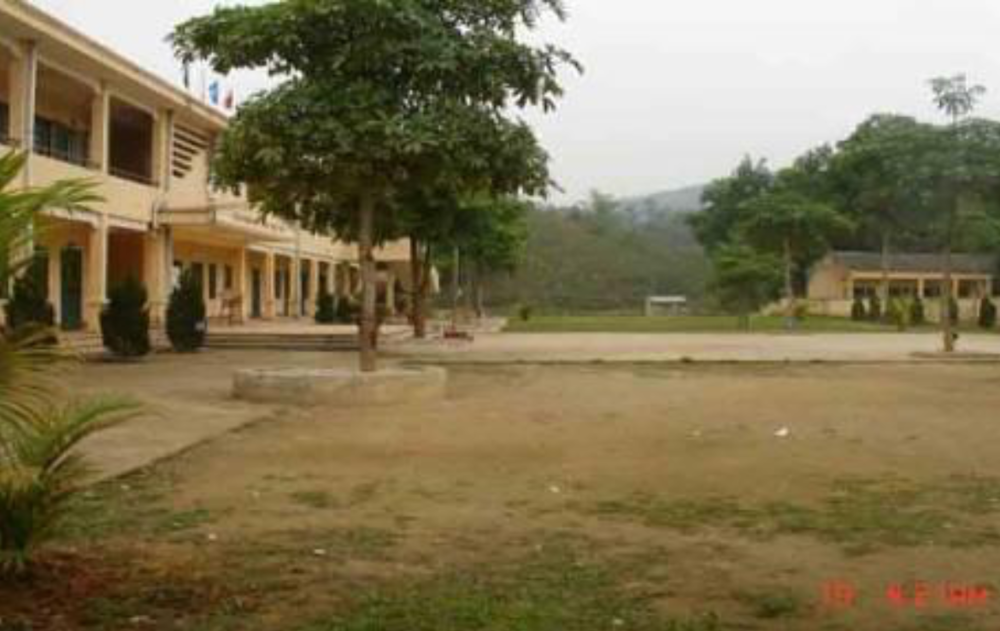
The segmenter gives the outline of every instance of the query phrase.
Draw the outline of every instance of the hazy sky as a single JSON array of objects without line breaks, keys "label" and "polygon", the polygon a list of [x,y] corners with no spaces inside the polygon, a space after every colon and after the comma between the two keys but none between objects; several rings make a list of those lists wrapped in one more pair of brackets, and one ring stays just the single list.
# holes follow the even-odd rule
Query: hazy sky
[{"label": "hazy sky", "polygon": [[[548,117],[530,115],[554,159],[555,175],[572,199],[596,188],[624,197],[702,182],[728,172],[745,153],[763,157],[781,165],[812,145],[841,138],[871,111],[894,111],[932,118],[927,81],[932,76],[962,72],[993,89],[980,113],[1000,116],[1000,3],[992,0],[567,0],[571,14],[567,24],[546,24],[543,35],[571,49],[587,67],[583,77],[566,76],[568,94],[559,111]],[[213,0],[34,0],[41,6],[133,59],[178,82],[180,73],[164,40],[174,23],[221,3]],[[251,77],[236,83],[244,93],[260,81]]]}]

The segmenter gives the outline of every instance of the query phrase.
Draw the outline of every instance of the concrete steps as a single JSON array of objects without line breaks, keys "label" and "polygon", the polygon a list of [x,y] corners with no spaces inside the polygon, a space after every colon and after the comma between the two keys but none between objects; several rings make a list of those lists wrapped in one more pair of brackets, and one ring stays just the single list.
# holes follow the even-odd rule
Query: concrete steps
[{"label": "concrete steps", "polygon": [[211,349],[226,350],[274,350],[297,351],[356,351],[358,347],[357,335],[341,333],[319,334],[256,332],[214,332],[210,330],[206,339],[206,347]]}]

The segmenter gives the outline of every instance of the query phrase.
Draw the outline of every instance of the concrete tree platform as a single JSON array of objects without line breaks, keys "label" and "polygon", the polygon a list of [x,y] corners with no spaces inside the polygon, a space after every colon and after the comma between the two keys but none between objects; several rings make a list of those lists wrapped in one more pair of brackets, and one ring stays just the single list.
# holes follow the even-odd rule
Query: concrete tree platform
[{"label": "concrete tree platform", "polygon": [[313,368],[240,369],[234,376],[233,393],[237,399],[257,403],[278,404],[308,407],[330,406],[345,407],[380,406],[441,400],[444,396],[447,383],[447,370],[431,366],[388,366],[374,373],[364,373],[348,368],[317,369]]}]

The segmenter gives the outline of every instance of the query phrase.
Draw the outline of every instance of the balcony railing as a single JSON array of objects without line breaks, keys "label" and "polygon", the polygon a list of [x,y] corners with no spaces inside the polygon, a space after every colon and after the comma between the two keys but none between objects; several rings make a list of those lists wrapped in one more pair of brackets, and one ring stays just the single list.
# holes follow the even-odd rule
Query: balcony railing
[{"label": "balcony railing", "polygon": [[153,187],[158,187],[158,182],[152,177],[146,174],[136,173],[129,170],[116,167],[109,168],[109,172],[112,176],[135,183]]},{"label": "balcony railing", "polygon": [[73,152],[57,149],[37,142],[34,148],[34,152],[39,155],[56,160],[91,170],[100,170],[100,165],[89,160],[86,156],[82,156]]}]

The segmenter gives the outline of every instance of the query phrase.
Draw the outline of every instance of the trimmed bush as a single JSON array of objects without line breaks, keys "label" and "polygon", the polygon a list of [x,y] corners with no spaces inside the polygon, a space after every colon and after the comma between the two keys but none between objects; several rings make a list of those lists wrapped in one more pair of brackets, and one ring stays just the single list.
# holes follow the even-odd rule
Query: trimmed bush
[{"label": "trimmed bush", "polygon": [[877,294],[873,294],[869,300],[868,319],[873,322],[881,322],[883,315],[882,301]]},{"label": "trimmed bush", "polygon": [[909,305],[909,317],[910,323],[914,326],[923,326],[926,322],[926,311],[923,301],[920,297],[916,297]]},{"label": "trimmed bush", "polygon": [[533,316],[533,308],[528,305],[524,305],[518,308],[518,313],[519,319],[524,322],[527,322],[531,320]]},{"label": "trimmed bush", "polygon": [[333,325],[337,323],[337,302],[334,296],[328,293],[324,293],[318,298],[317,309],[315,316],[315,321],[319,324]]},{"label": "trimmed bush", "polygon": [[852,321],[859,322],[867,320],[867,311],[864,302],[860,297],[856,297],[852,305],[851,314]]},{"label": "trimmed bush", "polygon": [[148,296],[145,286],[132,276],[109,291],[109,302],[101,315],[101,329],[104,346],[119,357],[132,358],[143,357],[151,352],[150,334],[150,319],[148,309]]},{"label": "trimmed bush", "polygon": [[336,322],[340,324],[346,324],[350,325],[357,324],[360,314],[360,305],[348,298],[343,298],[336,303]]},{"label": "trimmed bush", "polygon": [[12,294],[5,307],[6,325],[13,339],[19,339],[29,336],[33,333],[53,326],[55,321],[55,311],[46,296],[46,285],[47,279],[42,278],[40,266],[34,265],[15,280]]},{"label": "trimmed bush", "polygon": [[905,331],[908,325],[907,311],[902,303],[897,299],[891,299],[888,304],[885,316],[886,322],[895,326],[900,331]]},{"label": "trimmed bush", "polygon": [[176,352],[187,353],[194,352],[204,346],[207,331],[206,310],[201,283],[189,268],[181,276],[179,284],[171,295],[167,312],[167,334],[173,348]]},{"label": "trimmed bush", "polygon": [[979,312],[979,318],[978,322],[980,327],[984,329],[990,330],[996,327],[997,321],[997,307],[990,298],[984,297],[981,302]]}]

